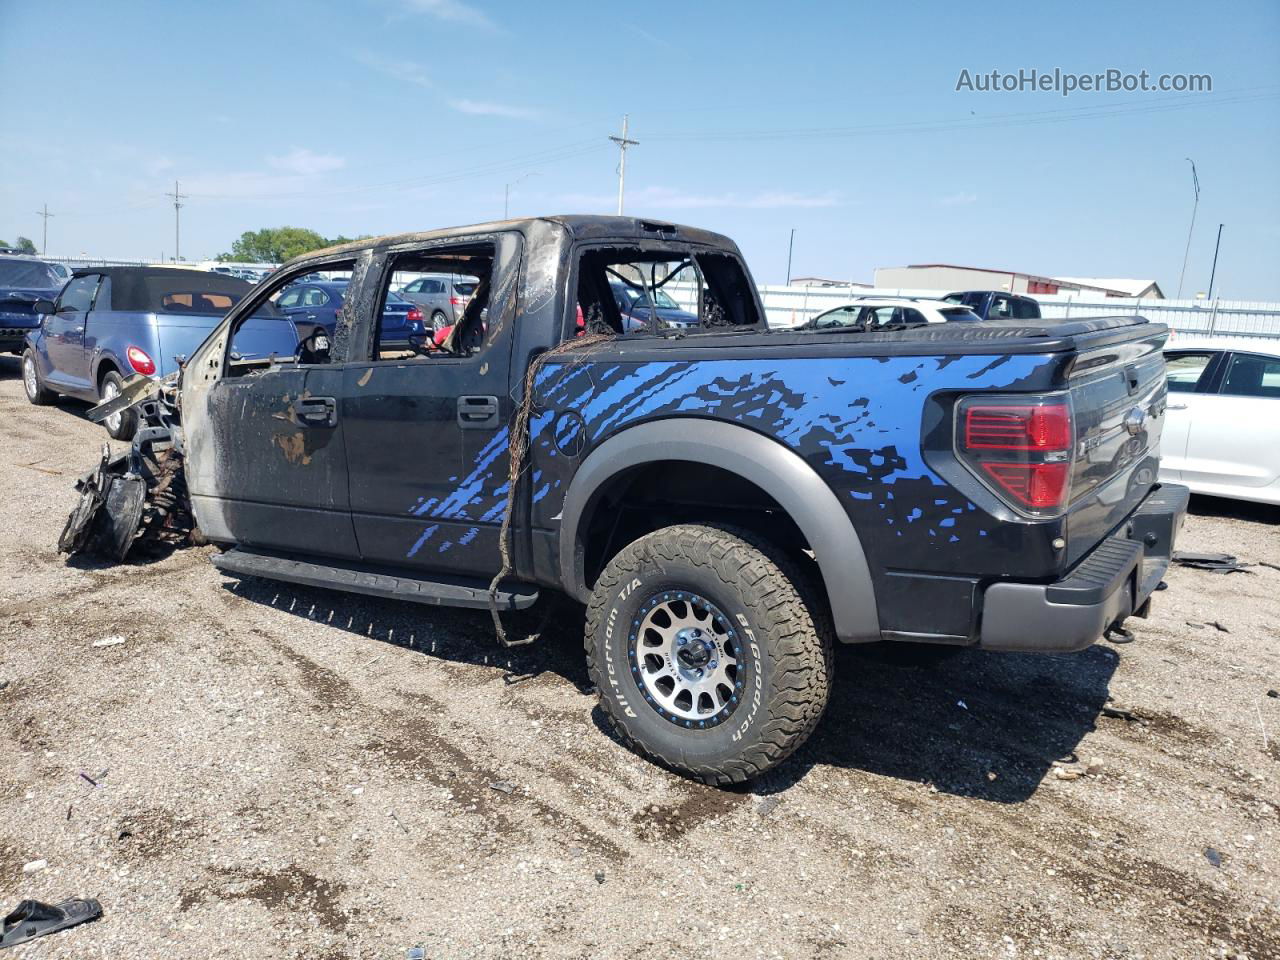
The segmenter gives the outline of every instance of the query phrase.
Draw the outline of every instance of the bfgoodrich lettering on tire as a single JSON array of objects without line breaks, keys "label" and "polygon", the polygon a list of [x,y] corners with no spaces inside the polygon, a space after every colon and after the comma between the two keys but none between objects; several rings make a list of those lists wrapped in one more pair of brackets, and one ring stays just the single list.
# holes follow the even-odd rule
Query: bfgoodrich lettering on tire
[{"label": "bfgoodrich lettering on tire", "polygon": [[754,778],[780,763],[810,735],[826,706],[831,672],[831,641],[825,615],[810,609],[802,598],[799,575],[781,553],[745,530],[682,524],[660,530],[631,543],[612,559],[597,581],[588,608],[586,647],[589,669],[611,724],[629,746],[673,769],[712,784],[731,784]]}]

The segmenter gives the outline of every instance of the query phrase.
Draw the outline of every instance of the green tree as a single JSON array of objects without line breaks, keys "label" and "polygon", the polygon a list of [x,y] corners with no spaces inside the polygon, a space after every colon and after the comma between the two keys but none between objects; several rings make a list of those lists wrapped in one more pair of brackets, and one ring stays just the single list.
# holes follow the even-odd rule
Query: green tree
[{"label": "green tree", "polygon": [[19,236],[10,248],[18,253],[25,254],[37,254],[37,249],[32,240],[23,236]]},{"label": "green tree", "polygon": [[329,241],[315,231],[304,228],[285,226],[277,228],[266,228],[256,231],[246,231],[234,242],[230,253],[221,254],[217,259],[224,261],[263,262],[279,263],[294,257],[329,245]]}]

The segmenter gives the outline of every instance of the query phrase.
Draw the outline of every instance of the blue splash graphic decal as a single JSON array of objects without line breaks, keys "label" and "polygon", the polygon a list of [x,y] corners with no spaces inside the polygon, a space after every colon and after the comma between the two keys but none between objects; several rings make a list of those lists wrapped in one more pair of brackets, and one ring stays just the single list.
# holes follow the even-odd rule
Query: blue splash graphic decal
[{"label": "blue splash graphic decal", "polygon": [[[533,501],[556,513],[577,461],[565,457],[566,444],[581,430],[588,450],[622,428],[650,419],[693,416],[740,423],[786,444],[813,465],[844,499],[858,524],[879,523],[889,536],[903,537],[903,526],[909,523],[918,536],[949,543],[987,532],[977,528],[984,516],[927,465],[921,447],[922,420],[927,397],[940,390],[998,390],[1011,387],[1044,367],[1045,355],[983,356],[811,358],[620,363],[577,359],[544,365],[535,380],[537,413],[530,420]],[[506,509],[508,431],[504,428],[481,450],[470,473],[443,500],[419,500],[410,510],[425,520],[500,522]],[[413,556],[437,529],[429,525],[408,555]],[[461,536],[453,546],[471,542]]]}]

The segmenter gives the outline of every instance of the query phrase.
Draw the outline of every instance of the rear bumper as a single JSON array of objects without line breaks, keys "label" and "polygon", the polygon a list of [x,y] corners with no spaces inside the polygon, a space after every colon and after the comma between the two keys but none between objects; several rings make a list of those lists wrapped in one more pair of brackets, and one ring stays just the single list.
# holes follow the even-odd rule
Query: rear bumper
[{"label": "rear bumper", "polygon": [[983,649],[1053,653],[1080,650],[1096,641],[1110,625],[1135,613],[1144,616],[1150,596],[1164,576],[1187,509],[1189,490],[1182,485],[1164,484],[1155,488],[1112,536],[1104,540],[1076,566],[1067,578],[1050,584],[1000,582],[985,590],[979,644]]},{"label": "rear bumper", "polygon": [[19,353],[23,350],[27,335],[37,328],[33,326],[17,326],[0,321],[0,352]]}]

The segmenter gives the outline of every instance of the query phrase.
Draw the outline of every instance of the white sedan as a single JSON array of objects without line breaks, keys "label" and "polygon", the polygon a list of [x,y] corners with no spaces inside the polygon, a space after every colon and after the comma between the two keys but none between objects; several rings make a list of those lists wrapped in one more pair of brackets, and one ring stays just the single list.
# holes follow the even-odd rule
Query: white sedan
[{"label": "white sedan", "polygon": [[867,296],[856,298],[853,302],[821,313],[796,329],[803,330],[836,330],[847,329],[865,331],[910,327],[933,323],[960,322],[980,322],[981,318],[968,307],[938,300],[919,298],[896,298]]},{"label": "white sedan", "polygon": [[1165,352],[1169,388],[1167,413],[1162,435],[1160,479],[1185,485],[1197,493],[1280,505],[1280,339],[1231,337],[1227,338],[1179,338],[1167,344]]}]

